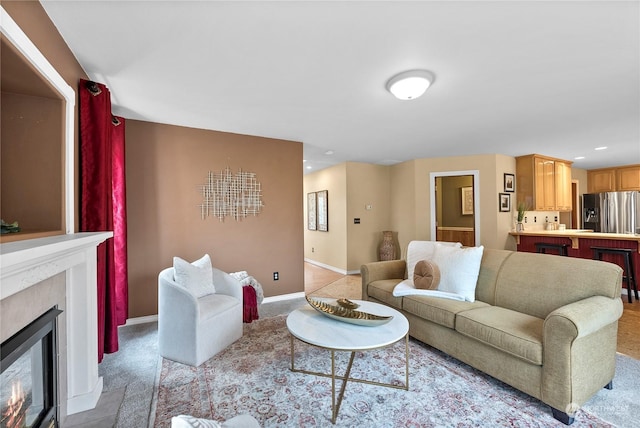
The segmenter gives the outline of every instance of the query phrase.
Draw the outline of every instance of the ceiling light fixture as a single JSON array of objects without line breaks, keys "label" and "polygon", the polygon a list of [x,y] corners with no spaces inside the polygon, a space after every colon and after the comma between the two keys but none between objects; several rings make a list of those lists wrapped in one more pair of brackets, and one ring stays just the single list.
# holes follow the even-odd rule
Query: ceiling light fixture
[{"label": "ceiling light fixture", "polygon": [[433,82],[435,78],[434,74],[426,70],[410,70],[398,74],[392,77],[386,84],[386,89],[396,97],[401,100],[410,100],[415,99],[421,96]]},{"label": "ceiling light fixture", "polygon": [[600,146],[602,147],[596,147],[594,150],[598,151],[607,149],[609,147],[605,146]]}]

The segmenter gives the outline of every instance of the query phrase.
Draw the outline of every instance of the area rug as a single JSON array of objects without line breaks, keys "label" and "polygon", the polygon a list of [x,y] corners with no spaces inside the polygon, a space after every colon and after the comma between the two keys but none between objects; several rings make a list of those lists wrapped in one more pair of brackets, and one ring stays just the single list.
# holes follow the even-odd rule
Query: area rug
[{"label": "area rug", "polygon": [[[244,337],[197,369],[164,359],[160,370],[154,427],[169,427],[171,416],[185,414],[222,421],[242,413],[252,414],[263,427],[331,427],[331,379],[290,371],[290,338],[285,324],[286,316],[277,316],[246,324]],[[496,380],[418,341],[410,340],[410,389],[406,391],[349,381],[335,427],[515,427],[564,427],[553,418],[547,405]],[[404,341],[385,349],[357,353],[351,376],[391,383],[404,384]],[[295,341],[296,368],[328,372],[330,368],[330,352]],[[572,427],[607,427],[614,426],[581,408]],[[347,364],[349,353],[337,353],[337,371],[342,374]]]}]

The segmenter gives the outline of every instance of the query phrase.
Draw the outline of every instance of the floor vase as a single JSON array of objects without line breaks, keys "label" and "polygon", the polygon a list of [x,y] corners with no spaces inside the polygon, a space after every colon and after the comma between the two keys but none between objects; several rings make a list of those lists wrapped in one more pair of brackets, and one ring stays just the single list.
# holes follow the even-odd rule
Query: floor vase
[{"label": "floor vase", "polygon": [[382,240],[379,246],[378,250],[379,260],[381,261],[396,260],[396,247],[394,243],[392,231],[382,231]]}]

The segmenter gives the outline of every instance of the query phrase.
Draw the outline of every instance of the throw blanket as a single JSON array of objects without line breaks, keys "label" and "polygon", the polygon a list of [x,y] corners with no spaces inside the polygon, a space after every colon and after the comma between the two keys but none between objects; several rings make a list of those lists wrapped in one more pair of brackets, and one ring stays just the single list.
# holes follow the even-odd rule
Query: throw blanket
[{"label": "throw blanket", "polygon": [[249,275],[246,271],[240,271],[238,272],[230,273],[230,275],[240,282],[242,286],[248,285],[252,286],[255,290],[258,304],[261,304],[264,298],[263,290],[261,285],[254,277]]},{"label": "throw blanket", "polygon": [[411,295],[419,295],[426,296],[443,298],[461,301],[465,301],[465,297],[455,293],[436,290],[416,289],[414,285],[412,280],[408,279],[396,285],[393,290],[392,294],[396,297]]},{"label": "throw blanket", "polygon": [[257,301],[255,289],[249,285],[245,285],[243,288],[243,323],[250,323],[254,320],[259,319]]}]

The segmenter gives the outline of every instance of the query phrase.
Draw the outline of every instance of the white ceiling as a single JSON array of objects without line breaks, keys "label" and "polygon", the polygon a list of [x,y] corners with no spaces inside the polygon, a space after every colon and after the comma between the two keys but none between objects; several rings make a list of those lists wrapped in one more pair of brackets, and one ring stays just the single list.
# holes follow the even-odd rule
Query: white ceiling
[{"label": "white ceiling", "polygon": [[[573,166],[587,169],[640,162],[640,9],[638,1],[445,1],[346,1],[199,1],[46,1],[41,3],[90,78],[107,84],[112,93],[114,113],[127,118],[304,142],[304,157],[312,172],[345,161],[390,164],[416,158],[498,153],[513,156],[537,153],[569,160],[582,156]],[[436,75],[435,82],[421,99],[399,101],[385,91],[385,82],[396,73],[411,69],[428,69]],[[608,150],[594,151],[598,146],[607,146]]]}]

